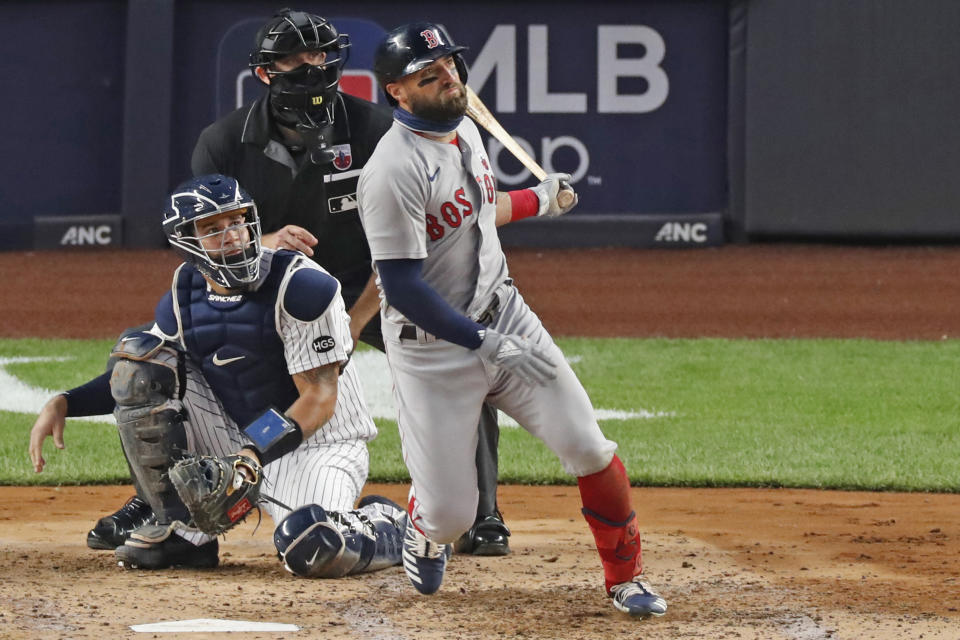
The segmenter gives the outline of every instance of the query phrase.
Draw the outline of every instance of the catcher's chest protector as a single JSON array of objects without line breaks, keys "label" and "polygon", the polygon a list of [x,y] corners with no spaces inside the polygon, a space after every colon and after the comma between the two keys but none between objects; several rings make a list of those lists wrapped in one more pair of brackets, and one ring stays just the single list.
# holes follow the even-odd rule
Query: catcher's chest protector
[{"label": "catcher's chest protector", "polygon": [[197,270],[187,265],[180,268],[174,290],[174,303],[179,309],[182,336],[190,356],[199,364],[204,376],[230,416],[239,425],[247,424],[271,405],[287,407],[297,399],[298,393],[287,368],[282,340],[278,334],[275,320],[280,283],[295,254],[283,252],[274,255],[269,275],[257,291],[229,296],[218,296],[207,291],[206,282]]}]

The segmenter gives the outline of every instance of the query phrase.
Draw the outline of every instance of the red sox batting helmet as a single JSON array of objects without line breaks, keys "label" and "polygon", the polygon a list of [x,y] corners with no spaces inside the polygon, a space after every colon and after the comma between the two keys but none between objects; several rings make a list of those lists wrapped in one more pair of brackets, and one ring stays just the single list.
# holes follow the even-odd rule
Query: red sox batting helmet
[{"label": "red sox batting helmet", "polygon": [[[453,57],[461,81],[467,83],[467,68],[461,54],[468,47],[456,45],[443,25],[430,22],[414,22],[395,28],[386,35],[376,50],[374,57],[373,69],[381,88],[385,90],[386,85],[427,66],[436,60],[448,55]],[[387,101],[394,106],[398,103],[387,93]]]}]

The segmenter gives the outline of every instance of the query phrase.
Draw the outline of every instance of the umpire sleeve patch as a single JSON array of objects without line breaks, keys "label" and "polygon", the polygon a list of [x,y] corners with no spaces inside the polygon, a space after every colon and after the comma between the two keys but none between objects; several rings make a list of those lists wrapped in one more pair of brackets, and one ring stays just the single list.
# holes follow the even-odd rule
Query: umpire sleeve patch
[{"label": "umpire sleeve patch", "polygon": [[301,268],[292,275],[284,295],[283,305],[285,310],[293,317],[302,322],[311,322],[321,317],[337,294],[339,283],[334,277],[325,272],[312,268]]}]

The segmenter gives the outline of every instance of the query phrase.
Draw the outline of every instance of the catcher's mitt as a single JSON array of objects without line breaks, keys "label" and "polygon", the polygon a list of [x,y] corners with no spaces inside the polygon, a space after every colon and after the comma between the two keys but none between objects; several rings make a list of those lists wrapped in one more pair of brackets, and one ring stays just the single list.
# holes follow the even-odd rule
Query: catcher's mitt
[{"label": "catcher's mitt", "polygon": [[192,524],[205,533],[212,535],[222,534],[239,523],[258,502],[262,480],[262,470],[259,464],[249,457],[235,455],[221,458],[207,456],[189,457],[178,461],[169,471],[169,476],[177,492],[192,516]]}]

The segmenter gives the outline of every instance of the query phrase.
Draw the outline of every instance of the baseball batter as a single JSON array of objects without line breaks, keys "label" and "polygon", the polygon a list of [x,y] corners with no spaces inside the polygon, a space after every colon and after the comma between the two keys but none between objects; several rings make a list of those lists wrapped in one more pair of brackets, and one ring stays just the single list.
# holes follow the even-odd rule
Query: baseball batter
[{"label": "baseball batter", "polygon": [[588,523],[594,535],[604,569],[607,592],[618,609],[638,617],[665,614],[666,602],[639,578],[642,570],[639,532],[630,502],[628,476],[615,453],[616,444],[606,439],[597,424],[589,398],[557,346],[512,283],[495,226],[532,215],[557,216],[567,212],[556,201],[569,176],[555,173],[532,189],[504,193],[498,191],[477,127],[464,117],[466,68],[460,51],[442,25],[415,22],[389,32],[375,53],[374,71],[391,104],[395,106],[394,122],[361,174],[358,193],[360,212],[380,286],[382,328],[397,401],[404,459],[412,478],[403,561],[409,579],[421,593],[434,593],[441,585],[451,542],[471,524],[478,494],[475,474],[464,474],[471,465],[477,442],[476,420],[484,400],[504,411],[549,447],[578,482]]}]

